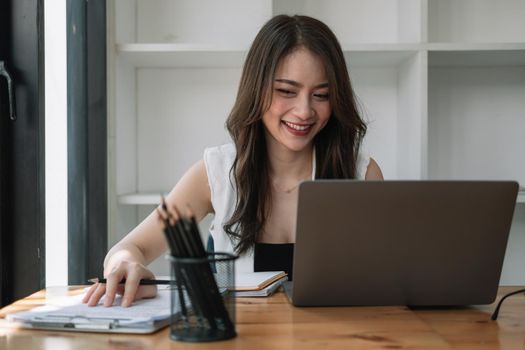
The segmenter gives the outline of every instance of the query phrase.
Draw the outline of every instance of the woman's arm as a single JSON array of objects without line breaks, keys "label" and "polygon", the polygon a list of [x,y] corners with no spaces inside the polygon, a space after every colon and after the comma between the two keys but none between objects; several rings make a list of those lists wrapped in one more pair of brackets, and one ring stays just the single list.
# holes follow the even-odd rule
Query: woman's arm
[{"label": "woman's arm", "polygon": [[[156,293],[156,288],[152,286],[139,286],[140,279],[155,277],[145,266],[150,263],[167,250],[167,244],[163,232],[163,225],[154,210],[149,216],[113,247],[109,250],[104,262],[104,275],[107,280],[107,284],[96,284],[90,288],[83,301],[90,305],[96,305],[105,293],[106,297],[104,305],[108,306],[112,305],[116,294],[123,294],[122,306],[129,306],[134,300],[146,297],[153,297]],[[189,206],[198,221],[202,220],[207,214],[213,211],[211,203],[211,194],[204,162],[201,160],[189,169],[166,197],[166,202],[169,207],[177,206],[179,210],[184,211]],[[123,278],[127,279],[125,285],[118,284]]]},{"label": "woman's arm", "polygon": [[365,176],[365,180],[384,180],[383,175],[380,168],[374,159],[370,158],[369,164],[367,168],[367,171]]}]

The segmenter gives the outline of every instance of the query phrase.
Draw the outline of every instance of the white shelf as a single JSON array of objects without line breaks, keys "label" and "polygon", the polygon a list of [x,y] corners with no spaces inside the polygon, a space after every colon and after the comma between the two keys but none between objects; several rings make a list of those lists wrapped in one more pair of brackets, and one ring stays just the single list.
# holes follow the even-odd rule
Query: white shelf
[{"label": "white shelf", "polygon": [[[349,66],[368,67],[376,67],[397,66],[401,64],[418,51],[429,51],[429,66],[516,66],[525,65],[525,44],[471,44],[467,45],[452,43],[432,44],[362,44],[350,45],[343,48]],[[125,44],[117,44],[116,48],[118,55],[134,66],[140,68],[230,68],[241,67],[247,52],[247,48],[233,47],[217,47],[206,45],[168,44],[146,43],[140,44],[129,43]]]},{"label": "white shelf", "polygon": [[[120,195],[118,197],[118,203],[125,205],[158,205],[161,201],[161,192],[139,193],[132,193]],[[163,193],[164,197],[168,193]]]},{"label": "white shelf", "polygon": [[525,43],[492,43],[478,44],[434,43],[426,45],[429,52],[429,65],[436,67],[440,66],[444,67],[449,66],[463,67],[504,66],[525,66]]},{"label": "white shelf", "polygon": [[[363,147],[380,165],[387,179],[513,179],[525,184],[525,165],[520,160],[520,150],[525,148],[525,97],[525,0],[226,0],[109,0],[108,5],[108,58],[109,162],[110,220],[111,242],[115,242],[135,227],[160,201],[160,189],[170,189],[190,166],[201,158],[204,148],[230,141],[224,123],[234,103],[245,58],[253,39],[263,24],[275,14],[307,14],[321,20],[333,30],[342,46],[360,112],[369,126]],[[525,218],[522,214],[513,224],[514,235],[525,233]],[[525,191],[520,191],[516,203],[525,203]]]},{"label": "white shelf", "polygon": [[429,43],[424,45],[425,48],[430,51],[473,51],[477,52],[482,51],[506,51],[504,52],[514,51],[525,50],[525,42],[521,43],[458,43],[448,42],[446,43]]},{"label": "white shelf", "polygon": [[247,51],[245,48],[233,47],[221,47],[206,45],[172,44],[152,43],[128,43],[124,44],[117,44],[116,48],[118,55],[136,67],[143,68],[151,67],[168,68],[199,68],[203,67],[218,68],[230,68],[242,66]]},{"label": "white shelf", "polygon": [[[118,203],[122,205],[158,205],[161,200],[161,196],[160,192],[156,193],[151,192],[149,193],[132,193],[120,195],[118,197]],[[519,203],[525,203],[525,191],[519,191],[516,202]],[[167,196],[167,192],[162,195]]]},{"label": "white shelf", "polygon": [[[116,45],[117,54],[133,66],[140,68],[233,68],[242,66],[249,48],[205,45],[150,43],[124,43]],[[350,66],[372,67],[393,66],[399,65],[423,47],[417,44],[390,44],[358,44],[345,46],[343,50]]]}]

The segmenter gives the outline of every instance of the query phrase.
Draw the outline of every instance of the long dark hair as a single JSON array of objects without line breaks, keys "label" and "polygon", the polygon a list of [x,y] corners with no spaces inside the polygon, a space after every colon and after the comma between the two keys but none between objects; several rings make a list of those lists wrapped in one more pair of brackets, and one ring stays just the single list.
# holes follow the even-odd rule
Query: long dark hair
[{"label": "long dark hair", "polygon": [[244,66],[235,103],[226,122],[226,126],[235,144],[237,153],[230,174],[236,188],[236,205],[233,215],[224,225],[224,230],[232,238],[238,239],[236,246],[237,253],[242,254],[251,249],[257,240],[257,236],[263,230],[270,207],[271,192],[269,182],[267,151],[262,116],[271,104],[272,89],[275,71],[281,59],[299,47],[304,47],[321,58],[324,65],[329,85],[329,96],[332,112],[328,122],[315,138],[316,166],[316,178],[356,178],[356,160],[362,140],[366,132],[366,126],[358,112],[343,53],[339,43],[333,32],[324,23],[311,17],[278,15],[267,22],[258,33],[248,53]]}]

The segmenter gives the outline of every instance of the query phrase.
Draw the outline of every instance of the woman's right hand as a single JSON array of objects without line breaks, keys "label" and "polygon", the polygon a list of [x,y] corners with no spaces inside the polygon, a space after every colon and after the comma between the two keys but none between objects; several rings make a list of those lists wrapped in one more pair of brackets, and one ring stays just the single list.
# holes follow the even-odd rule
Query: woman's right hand
[{"label": "woman's right hand", "polygon": [[[153,279],[155,275],[141,263],[130,261],[119,261],[108,273],[104,272],[106,283],[97,283],[90,287],[82,301],[90,306],[98,305],[101,298],[105,295],[104,306],[108,307],[112,305],[117,294],[123,296],[121,306],[126,307],[130,306],[134,300],[154,297],[157,293],[157,287],[154,285],[139,285],[140,279]],[[125,285],[119,282],[125,279]]]},{"label": "woman's right hand", "polygon": [[[91,306],[97,305],[105,294],[104,306],[111,306],[117,294],[123,295],[121,306],[127,307],[135,300],[143,298],[154,297],[158,288],[154,285],[138,285],[141,279],[154,278],[154,274],[144,266],[153,261],[167,251],[168,247],[163,231],[165,226],[156,209],[120,241],[109,250],[104,261],[104,274],[107,284],[98,283],[90,287],[82,301]],[[209,213],[213,213],[213,207],[211,201],[211,195],[206,168],[203,159],[188,170],[166,198],[167,203],[170,208],[179,202],[179,207],[190,206],[194,212],[197,222],[201,220]],[[124,285],[120,283],[123,279],[127,279]]]}]

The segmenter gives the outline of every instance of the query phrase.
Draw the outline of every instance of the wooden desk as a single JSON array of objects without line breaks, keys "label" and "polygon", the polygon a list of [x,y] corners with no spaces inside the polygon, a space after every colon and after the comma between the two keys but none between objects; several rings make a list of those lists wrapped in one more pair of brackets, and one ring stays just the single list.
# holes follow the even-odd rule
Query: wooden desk
[{"label": "wooden desk", "polygon": [[[151,335],[133,335],[57,332],[17,329],[4,320],[0,319],[0,349],[47,349],[51,350],[108,349],[236,349],[387,349],[525,349],[525,295],[516,295],[506,300],[497,323],[489,319],[495,305],[468,308],[435,310],[411,310],[405,307],[348,307],[326,308],[296,308],[290,305],[282,292],[268,298],[239,298],[237,304],[237,337],[233,340],[199,344],[176,342],[169,339],[168,328]],[[0,310],[1,319],[10,313],[40,305],[52,296],[81,293],[82,287],[50,288],[34,294]],[[498,299],[505,293],[519,288],[501,287]]]}]

